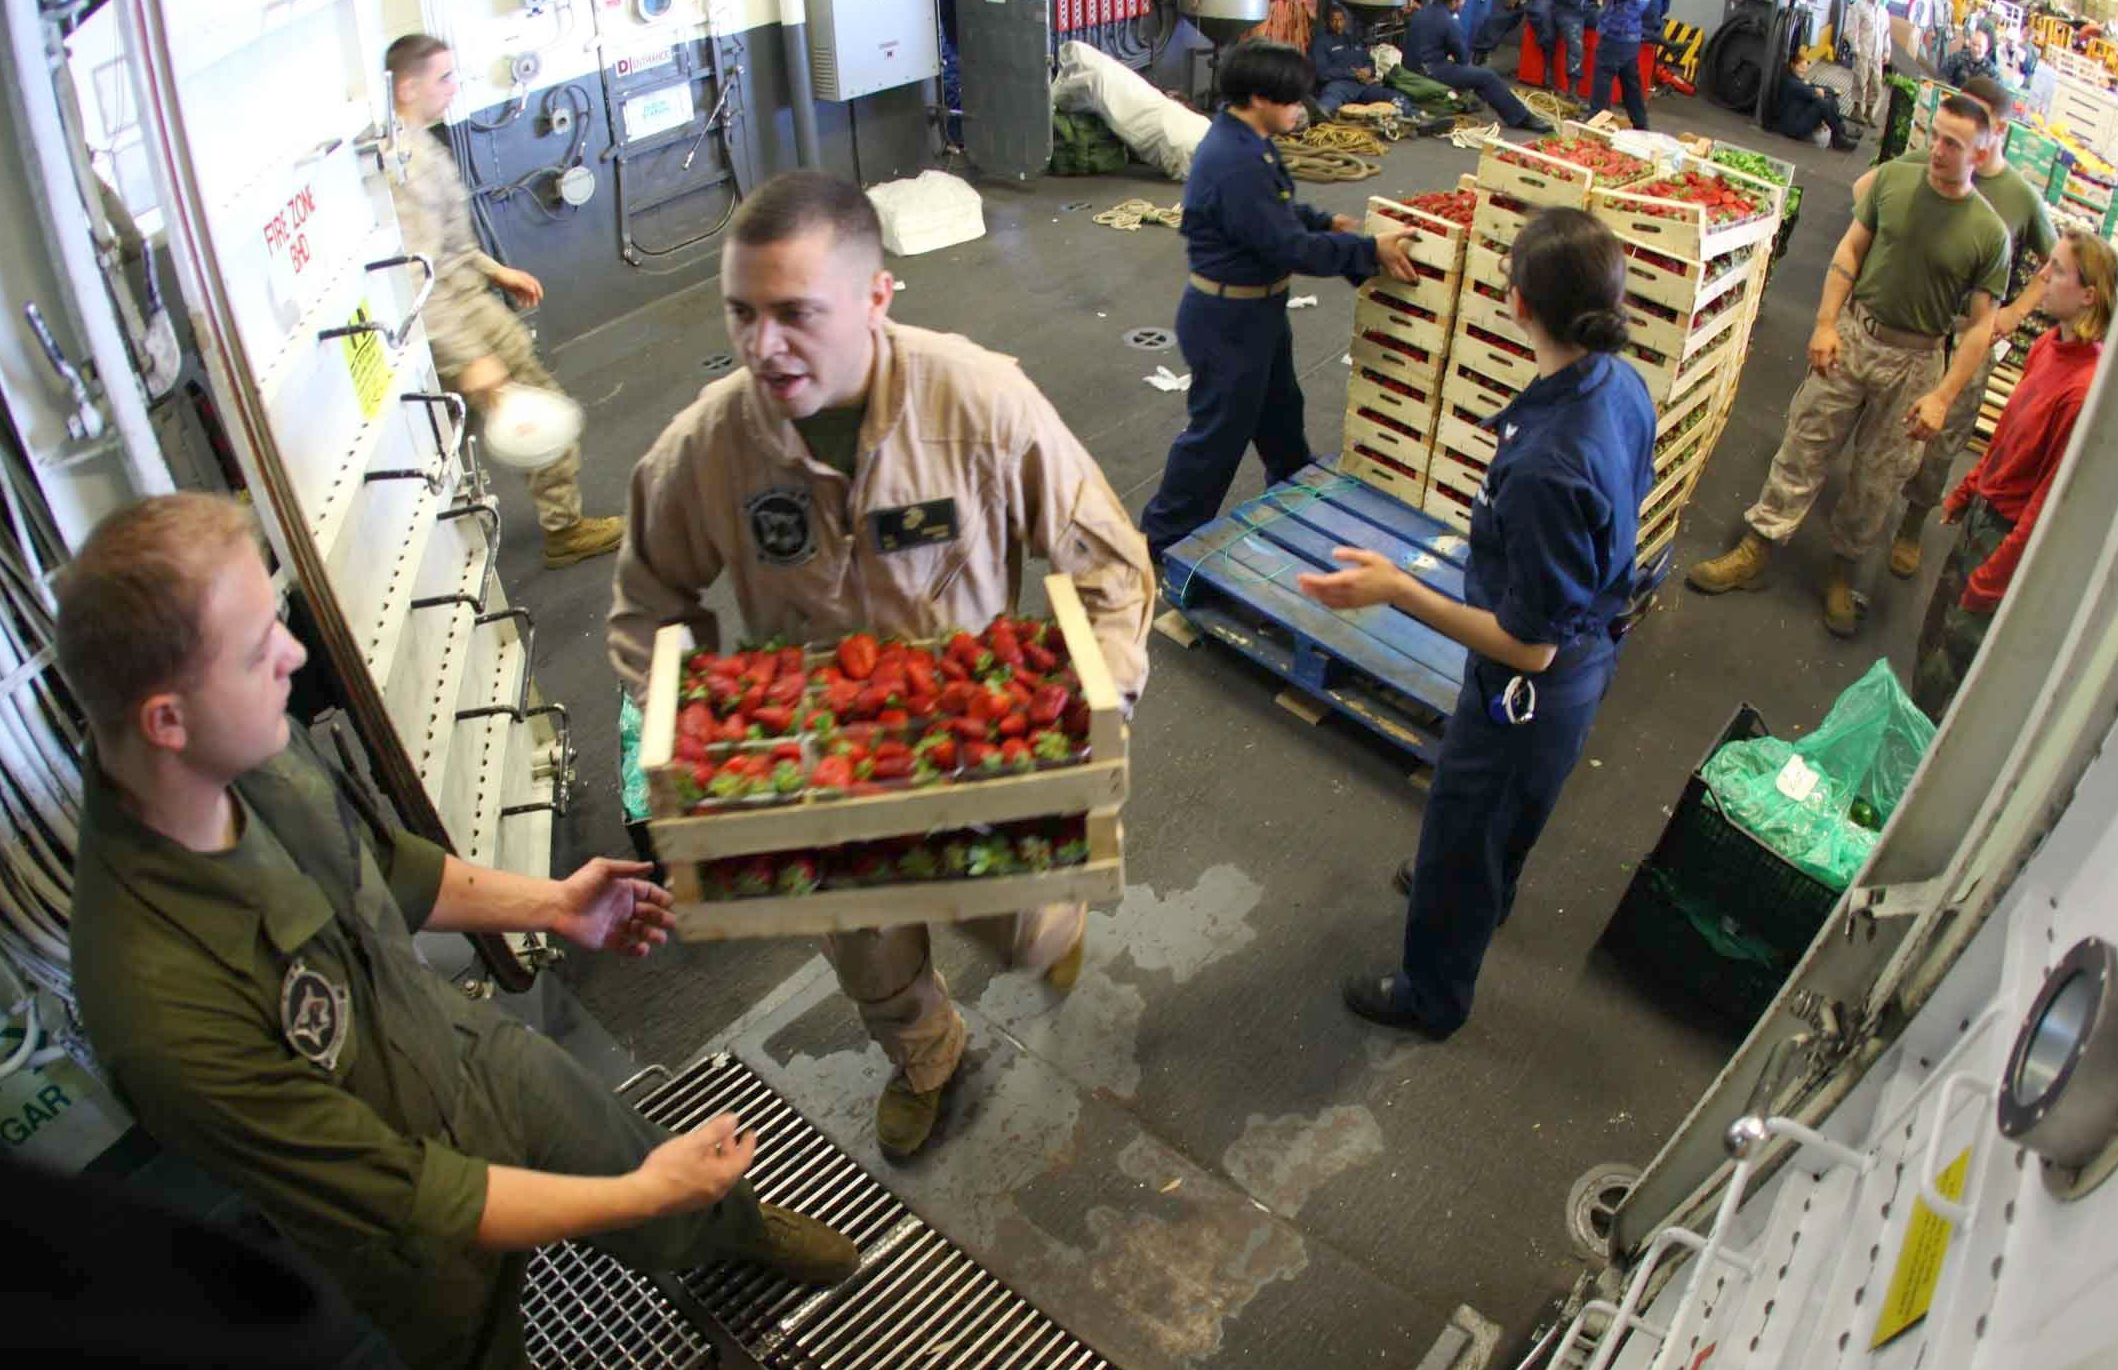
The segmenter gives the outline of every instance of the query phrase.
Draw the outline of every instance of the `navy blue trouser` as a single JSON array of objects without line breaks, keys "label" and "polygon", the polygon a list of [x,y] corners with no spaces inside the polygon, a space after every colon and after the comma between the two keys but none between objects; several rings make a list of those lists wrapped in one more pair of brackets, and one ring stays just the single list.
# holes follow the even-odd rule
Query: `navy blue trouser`
[{"label": "navy blue trouser", "polygon": [[1424,73],[1432,79],[1455,90],[1470,90],[1476,94],[1497,113],[1503,123],[1511,127],[1519,126],[1531,117],[1531,113],[1511,91],[1506,81],[1496,73],[1484,68],[1441,62],[1429,62]]},{"label": "navy blue trouser", "polygon": [[1286,291],[1258,299],[1238,300],[1209,295],[1187,285],[1176,314],[1176,332],[1182,355],[1191,369],[1187,426],[1170,447],[1159,489],[1143,511],[1140,524],[1153,558],[1217,515],[1247,448],[1255,443],[1270,482],[1289,480],[1311,461],[1304,425],[1304,400],[1295,374]]},{"label": "navy blue trouser", "polygon": [[1402,108],[1404,103],[1400,93],[1393,88],[1375,83],[1364,84],[1351,80],[1334,80],[1324,83],[1315,100],[1327,117],[1334,116],[1340,108],[1349,103],[1388,103]]},{"label": "navy blue trouser", "polygon": [[1508,917],[1523,864],[1554,809],[1564,783],[1580,756],[1601,698],[1553,709],[1540,700],[1529,723],[1496,723],[1488,712],[1486,695],[1471,672],[1447,723],[1426,804],[1407,915],[1402,966],[1392,994],[1398,1006],[1414,1011],[1430,1034],[1444,1036],[1460,1028],[1469,1016],[1482,959],[1498,925]]},{"label": "navy blue trouser", "polygon": [[1591,115],[1608,108],[1610,87],[1613,80],[1617,81],[1628,117],[1635,129],[1646,130],[1648,126],[1643,87],[1638,64],[1641,43],[1637,42],[1605,44],[1599,42],[1591,102]]}]

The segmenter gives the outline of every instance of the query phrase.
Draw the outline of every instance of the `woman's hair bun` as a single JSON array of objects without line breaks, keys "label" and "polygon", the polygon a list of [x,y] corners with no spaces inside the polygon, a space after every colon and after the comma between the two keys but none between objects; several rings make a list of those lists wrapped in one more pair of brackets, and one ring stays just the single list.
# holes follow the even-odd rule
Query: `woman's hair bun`
[{"label": "woman's hair bun", "polygon": [[1588,310],[1574,317],[1570,342],[1597,352],[1614,352],[1625,346],[1629,339],[1629,326],[1627,318],[1622,312],[1612,309]]}]

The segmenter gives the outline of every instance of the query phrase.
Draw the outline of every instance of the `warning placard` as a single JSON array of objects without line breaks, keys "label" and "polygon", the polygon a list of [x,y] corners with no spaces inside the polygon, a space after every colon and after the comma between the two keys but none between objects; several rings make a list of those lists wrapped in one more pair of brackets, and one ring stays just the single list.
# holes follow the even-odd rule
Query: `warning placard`
[{"label": "warning placard", "polygon": [[[1923,1319],[1928,1311],[1937,1286],[1953,1232],[1953,1224],[1933,1212],[1922,1199],[1915,1197],[1913,1210],[1877,1322],[1871,1349],[1880,1347]],[[1972,1150],[1967,1146],[1937,1178],[1935,1188],[1951,1201],[1961,1201]]]},{"label": "warning placard", "polygon": [[[379,334],[373,331],[363,331],[341,336],[340,341],[363,418],[371,421],[379,413],[388,395],[392,374],[388,353]],[[364,305],[356,308],[348,323],[356,326],[368,322],[369,316]]]}]

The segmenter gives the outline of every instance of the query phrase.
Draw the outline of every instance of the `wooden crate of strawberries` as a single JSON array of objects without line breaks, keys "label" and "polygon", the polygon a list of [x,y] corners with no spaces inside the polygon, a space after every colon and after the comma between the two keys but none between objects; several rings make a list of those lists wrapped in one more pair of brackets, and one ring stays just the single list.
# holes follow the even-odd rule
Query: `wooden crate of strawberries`
[{"label": "wooden crate of strawberries", "polygon": [[1770,242],[1777,231],[1786,188],[1744,174],[1729,167],[1691,157],[1680,157],[1672,174],[1619,189],[1599,189],[1592,194],[1591,210],[1623,239],[1681,261],[1706,263],[1742,247]]},{"label": "wooden crate of strawberries", "polygon": [[649,787],[649,833],[670,874],[680,936],[691,939],[803,935],[921,921],[951,921],[1070,901],[1108,902],[1123,895],[1122,839],[1117,815],[1128,787],[1127,736],[1117,692],[1070,577],[1055,574],[1045,579],[1053,620],[997,619],[983,630],[932,642],[881,642],[862,632],[835,644],[760,649],[723,656],[694,650],[688,629],[674,624],[656,635],[642,735],[641,764]]},{"label": "wooden crate of strawberries", "polygon": [[1655,170],[1652,162],[1618,150],[1609,134],[1570,120],[1561,131],[1523,144],[1492,136],[1482,148],[1476,179],[1479,186],[1533,206],[1551,206],[1587,209],[1592,188],[1622,186],[1645,179]]}]

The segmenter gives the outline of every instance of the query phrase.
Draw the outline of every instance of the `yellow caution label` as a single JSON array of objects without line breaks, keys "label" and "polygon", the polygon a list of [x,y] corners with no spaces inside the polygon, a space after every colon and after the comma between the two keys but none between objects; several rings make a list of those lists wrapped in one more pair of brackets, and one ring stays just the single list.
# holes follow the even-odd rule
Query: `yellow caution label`
[{"label": "yellow caution label", "polygon": [[[1897,1256],[1888,1291],[1880,1311],[1871,1349],[1880,1347],[1923,1319],[1928,1311],[1941,1274],[1954,1225],[1934,1212],[1915,1194],[1913,1212]],[[1935,1188],[1951,1201],[1961,1201],[1972,1150],[1967,1146],[1937,1179]]]},{"label": "yellow caution label", "polygon": [[[379,413],[388,394],[392,377],[387,351],[379,334],[371,330],[343,335],[340,340],[363,419],[372,420]],[[369,316],[364,305],[356,308],[348,323],[355,326],[368,322]]]}]

